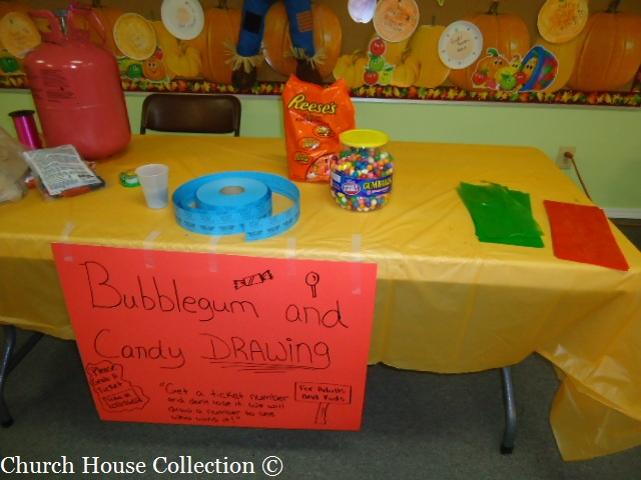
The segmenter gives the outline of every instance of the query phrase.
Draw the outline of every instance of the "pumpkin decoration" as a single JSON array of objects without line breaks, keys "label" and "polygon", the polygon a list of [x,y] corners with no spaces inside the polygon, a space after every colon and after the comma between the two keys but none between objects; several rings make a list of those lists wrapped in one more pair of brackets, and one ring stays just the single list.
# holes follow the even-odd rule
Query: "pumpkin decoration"
[{"label": "pumpkin decoration", "polygon": [[608,91],[615,90],[624,86],[632,80],[641,63],[641,16],[617,11],[621,0],[613,0],[607,11],[594,14],[590,17],[582,35],[582,41],[573,73],[568,83],[571,88],[584,91]]},{"label": "pumpkin decoration", "polygon": [[73,25],[77,28],[82,29],[89,30],[90,36],[90,41],[95,44],[103,47],[114,53],[115,56],[121,56],[122,54],[116,45],[114,38],[114,27],[118,18],[124,13],[121,9],[102,7],[95,7],[91,9],[102,26],[104,30],[104,35],[100,33],[100,28],[88,21],[86,17],[81,15],[72,16]]},{"label": "pumpkin decoration", "polygon": [[164,64],[162,60],[162,53],[158,50],[155,55],[145,60],[142,65],[142,70],[144,77],[150,80],[155,81],[159,81],[165,79],[166,75],[166,72]]},{"label": "pumpkin decoration", "polygon": [[0,21],[4,15],[10,11],[11,11],[11,3],[9,2],[0,2]]},{"label": "pumpkin decoration", "polygon": [[[527,26],[519,16],[512,14],[498,12],[498,1],[494,1],[486,14],[480,14],[466,19],[475,24],[482,33],[484,49],[494,48],[504,58],[511,59],[517,56],[521,58],[527,53],[530,47],[530,38]],[[467,68],[451,71],[449,78],[455,85],[463,89],[469,90],[473,89],[472,76],[477,69],[479,59]]]},{"label": "pumpkin decoration", "polygon": [[[29,12],[31,8],[26,4],[15,1],[0,1],[0,21],[7,14],[11,12],[18,12],[23,13],[28,16]],[[41,21],[41,19],[32,19],[39,31],[42,31],[40,27],[45,25],[47,21]],[[0,41],[0,49],[4,48]]]},{"label": "pumpkin decoration", "polygon": [[8,12],[19,12],[23,13],[28,14],[30,8],[25,4],[13,1],[0,1],[0,21]]},{"label": "pumpkin decoration", "polygon": [[202,63],[200,53],[192,47],[184,46],[186,47],[180,46],[174,51],[170,51],[166,52],[165,65],[168,71],[179,77],[192,78],[199,77]]},{"label": "pumpkin decoration", "polygon": [[206,80],[217,83],[230,84],[232,76],[232,68],[231,61],[234,51],[239,39],[241,24],[241,10],[227,8],[226,1],[220,1],[218,7],[209,9],[205,13],[205,26],[200,35],[193,40],[187,41],[187,45],[194,47],[202,53],[202,75]]},{"label": "pumpkin decoration", "polygon": [[13,56],[19,58],[24,58],[27,54],[41,43],[41,38],[40,33],[36,26],[29,16],[23,11],[17,11],[13,10],[4,14],[0,20],[0,44]]},{"label": "pumpkin decoration", "polygon": [[151,22],[156,33],[158,44],[162,52],[162,58],[167,75],[171,78],[176,76],[181,77],[192,78],[197,77],[200,73],[202,64],[200,52],[195,48],[182,41],[175,38],[171,34],[166,28],[161,21]]},{"label": "pumpkin decoration", "polygon": [[[282,1],[277,1],[269,10],[265,18],[265,29],[263,38],[265,58],[270,66],[276,71],[287,76],[296,73],[296,61],[292,54],[292,43],[290,35],[289,22],[285,7]],[[312,8],[314,39],[314,45],[320,60],[316,64],[321,77],[326,77],[331,74],[340,55],[342,43],[342,32],[339,20],[331,8],[323,4],[314,4]]]},{"label": "pumpkin decoration", "polygon": [[409,87],[416,84],[416,81],[419,75],[420,64],[416,57],[408,54],[403,57],[401,62],[395,66],[391,82],[391,85],[399,87]]},{"label": "pumpkin decoration", "polygon": [[552,53],[558,59],[558,69],[556,77],[551,84],[541,91],[552,93],[564,88],[569,80],[574,70],[580,48],[582,44],[582,38],[580,35],[567,42],[563,43],[551,43],[540,37],[536,40],[535,45],[540,45]]},{"label": "pumpkin decoration", "polygon": [[434,88],[444,83],[447,79],[450,73],[450,69],[443,64],[438,54],[438,47],[440,38],[445,30],[445,26],[435,25],[422,25],[411,38],[409,49],[412,55],[417,61],[419,65],[419,72],[414,85],[430,88]]},{"label": "pumpkin decoration", "polygon": [[562,43],[567,42],[578,36],[586,25],[588,17],[588,0],[546,0],[545,4],[540,9],[537,23],[539,31],[542,37],[551,43]]},{"label": "pumpkin decoration", "polygon": [[346,85],[350,88],[354,88],[363,85],[365,71],[368,64],[368,57],[363,52],[357,51],[351,54],[343,55],[336,62],[333,72],[335,79],[343,79]]}]

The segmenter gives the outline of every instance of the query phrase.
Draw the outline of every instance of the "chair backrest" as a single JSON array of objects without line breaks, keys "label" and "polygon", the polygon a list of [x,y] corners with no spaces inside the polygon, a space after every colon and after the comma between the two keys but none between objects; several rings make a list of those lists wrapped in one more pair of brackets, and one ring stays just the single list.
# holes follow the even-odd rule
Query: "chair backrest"
[{"label": "chair backrest", "polygon": [[145,135],[146,129],[161,131],[172,132],[212,133],[233,133],[235,137],[240,135],[241,105],[237,97],[229,95],[179,94],[150,94],[143,102],[140,133]]}]

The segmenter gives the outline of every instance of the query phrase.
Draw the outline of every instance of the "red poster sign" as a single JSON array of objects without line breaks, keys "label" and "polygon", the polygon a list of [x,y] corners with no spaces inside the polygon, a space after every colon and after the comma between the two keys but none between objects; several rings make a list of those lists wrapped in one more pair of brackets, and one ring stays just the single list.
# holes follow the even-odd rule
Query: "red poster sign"
[{"label": "red poster sign", "polygon": [[99,415],[103,420],[255,427],[353,430],[360,429],[375,295],[376,264],[248,257],[228,255],[142,250],[63,244],[53,244],[53,250],[88,381]]}]

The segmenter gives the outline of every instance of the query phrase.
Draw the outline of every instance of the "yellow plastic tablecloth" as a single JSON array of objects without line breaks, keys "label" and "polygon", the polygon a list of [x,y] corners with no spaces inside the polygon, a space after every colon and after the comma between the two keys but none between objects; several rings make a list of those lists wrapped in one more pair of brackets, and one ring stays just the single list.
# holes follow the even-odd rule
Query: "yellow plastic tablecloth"
[{"label": "yellow plastic tablecloth", "polygon": [[[553,256],[549,224],[542,204],[543,199],[589,204],[587,197],[543,154],[535,148],[407,143],[390,143],[387,148],[396,158],[391,202],[375,213],[353,213],[336,207],[325,184],[298,184],[302,195],[302,216],[295,228],[280,236],[248,243],[240,236],[226,237],[215,243],[209,237],[188,232],[177,225],[172,208],[156,211],[146,208],[140,189],[119,186],[118,173],[145,163],[158,162],[170,165],[170,191],[194,177],[221,171],[248,169],[287,175],[284,141],[277,139],[153,135],[134,137],[127,151],[98,165],[97,170],[109,187],[74,198],[46,201],[34,190],[18,203],[0,205],[0,321],[67,339],[74,338],[49,244],[58,241],[126,247],[241,254],[245,255],[376,262],[378,266],[377,300],[370,360],[401,368],[438,372],[468,372],[516,364],[536,350],[562,370],[566,376],[552,407],[551,423],[564,459],[589,458],[641,444],[641,255],[616,228],[615,235],[631,267],[628,272],[559,260]],[[476,240],[473,223],[455,189],[460,182],[494,182],[531,194],[533,213],[544,233],[545,249],[483,243]]]}]

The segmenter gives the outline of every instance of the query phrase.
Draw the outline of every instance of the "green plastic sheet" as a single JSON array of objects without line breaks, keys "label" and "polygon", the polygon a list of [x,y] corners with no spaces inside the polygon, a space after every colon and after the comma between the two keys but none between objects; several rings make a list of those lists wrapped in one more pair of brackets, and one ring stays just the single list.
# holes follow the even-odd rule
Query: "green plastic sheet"
[{"label": "green plastic sheet", "polygon": [[524,192],[513,190],[499,184],[492,183],[477,185],[461,182],[457,190],[472,218],[478,239],[483,242],[542,248],[544,245],[541,237],[542,231],[534,219],[531,211],[530,195]]}]

